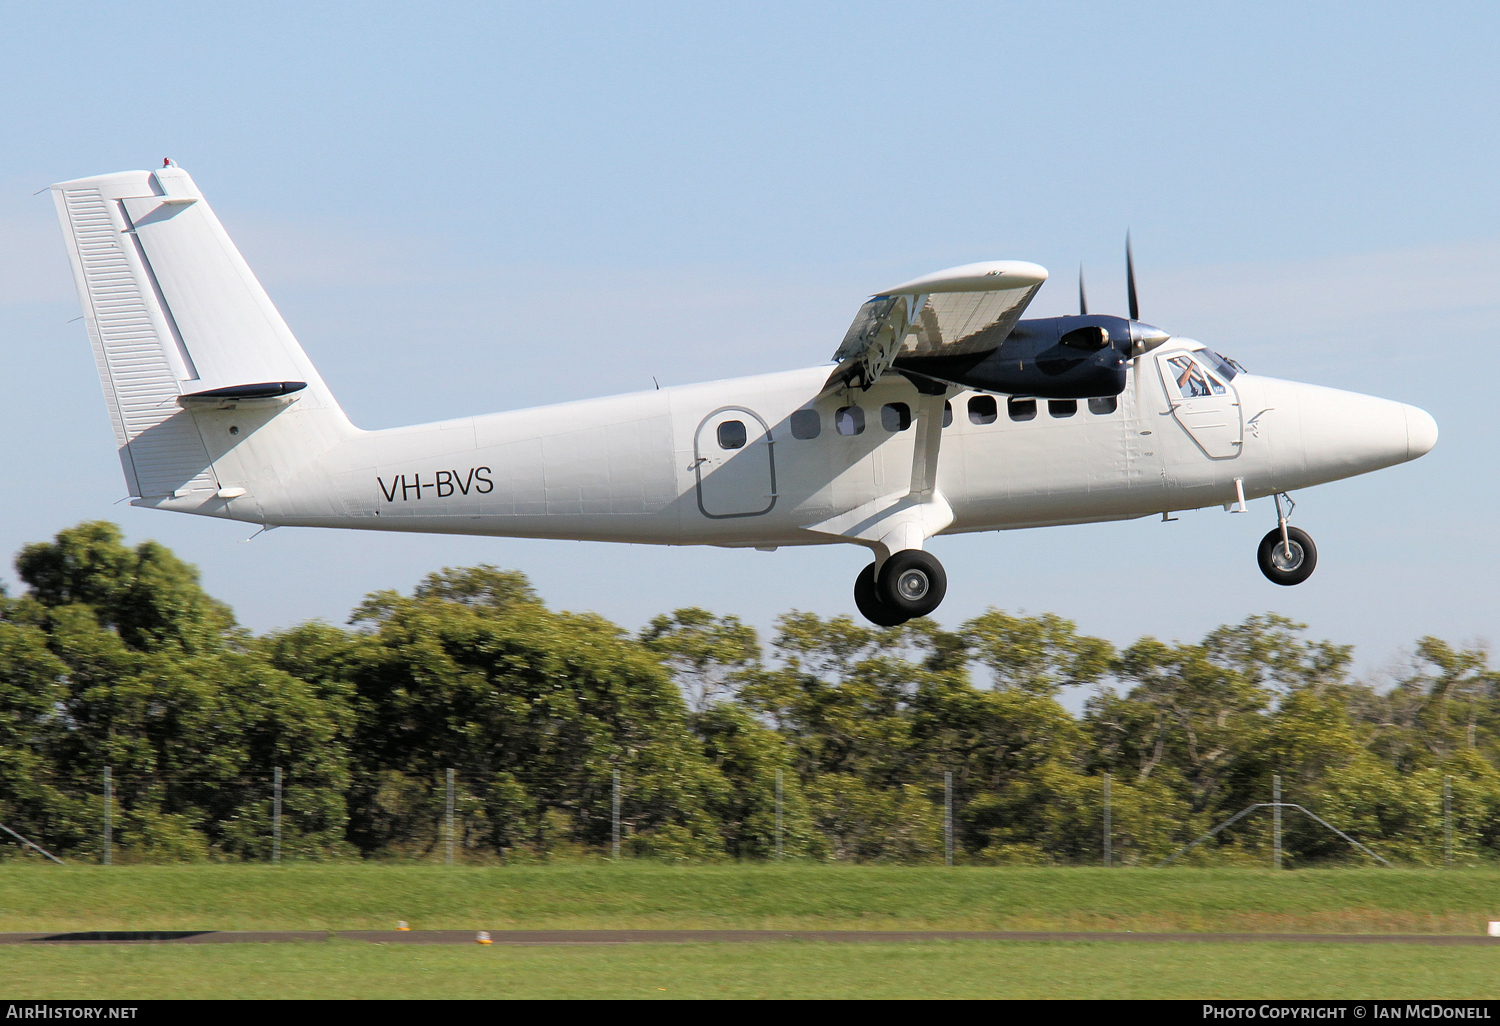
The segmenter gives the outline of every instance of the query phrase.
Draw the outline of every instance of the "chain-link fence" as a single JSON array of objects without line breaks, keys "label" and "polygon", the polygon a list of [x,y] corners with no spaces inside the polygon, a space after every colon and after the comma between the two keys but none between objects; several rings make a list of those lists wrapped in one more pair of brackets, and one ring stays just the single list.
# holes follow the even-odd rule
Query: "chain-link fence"
[{"label": "chain-link fence", "polygon": [[1279,775],[1268,794],[1230,816],[1165,807],[1142,790],[1100,773],[1065,791],[996,794],[946,771],[877,789],[850,775],[825,774],[804,779],[790,769],[776,768],[758,786],[730,788],[711,780],[606,766],[549,783],[542,795],[502,773],[488,778],[444,768],[421,774],[386,772],[353,776],[337,789],[326,778],[302,779],[277,767],[264,776],[227,778],[119,775],[106,766],[97,779],[6,787],[17,798],[3,804],[1,857],[105,864],[212,860],[261,862],[369,857],[467,865],[577,858],[814,860],[919,864],[1063,864],[1115,866],[1226,863],[1275,865],[1338,861],[1389,864],[1391,859],[1449,865],[1475,857],[1474,825],[1449,779],[1443,781],[1440,837],[1427,836],[1425,847],[1396,846],[1378,837],[1361,838],[1356,816],[1305,797],[1283,796]]}]

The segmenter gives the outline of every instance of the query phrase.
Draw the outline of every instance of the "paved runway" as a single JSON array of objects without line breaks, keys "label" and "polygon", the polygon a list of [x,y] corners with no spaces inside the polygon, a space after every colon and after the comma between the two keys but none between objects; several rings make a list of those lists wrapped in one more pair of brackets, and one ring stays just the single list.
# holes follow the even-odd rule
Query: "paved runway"
[{"label": "paved runway", "polygon": [[[1192,943],[1239,943],[1252,942],[1500,946],[1500,938],[1477,935],[1071,932],[757,930],[489,930],[491,943],[503,946],[572,945],[609,945],[655,943],[757,943],[791,941],[834,943],[871,943],[941,941]],[[386,931],[343,930],[339,931],[102,931],[57,933],[35,932],[0,933],[0,944],[144,944],[163,943],[194,944],[310,942],[336,939],[399,944],[476,944],[477,930],[432,930]]]}]

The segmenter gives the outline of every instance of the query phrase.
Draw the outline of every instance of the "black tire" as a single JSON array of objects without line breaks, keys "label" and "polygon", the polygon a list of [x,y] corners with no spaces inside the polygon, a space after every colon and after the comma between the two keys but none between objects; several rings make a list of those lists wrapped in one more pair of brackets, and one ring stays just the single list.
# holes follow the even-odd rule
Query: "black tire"
[{"label": "black tire", "polygon": [[1311,576],[1317,564],[1317,551],[1312,539],[1306,532],[1294,527],[1287,527],[1287,540],[1291,549],[1291,559],[1287,558],[1280,527],[1269,532],[1261,541],[1258,550],[1258,562],[1263,575],[1273,583],[1285,586],[1298,585]]},{"label": "black tire", "polygon": [[882,565],[876,583],[876,590],[882,605],[901,614],[907,619],[929,615],[941,604],[946,592],[946,574],[940,562],[930,554],[920,550],[910,549],[896,552]]},{"label": "black tire", "polygon": [[905,623],[908,617],[886,607],[881,601],[877,593],[875,577],[875,564],[871,563],[862,570],[856,580],[854,591],[855,602],[861,614],[872,623],[881,627],[895,627]]}]

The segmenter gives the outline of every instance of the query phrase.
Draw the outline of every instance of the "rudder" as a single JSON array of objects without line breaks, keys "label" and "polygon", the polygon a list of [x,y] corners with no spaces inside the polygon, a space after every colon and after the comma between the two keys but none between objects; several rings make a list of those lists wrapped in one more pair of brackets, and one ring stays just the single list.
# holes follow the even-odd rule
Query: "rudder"
[{"label": "rudder", "polygon": [[323,408],[348,425],[322,380],[187,173],[169,165],[154,172],[136,171],[66,182],[52,187],[130,492],[137,497],[181,496],[218,490],[219,483],[194,417],[177,402],[182,395],[273,382],[306,382],[297,399],[299,412]]}]

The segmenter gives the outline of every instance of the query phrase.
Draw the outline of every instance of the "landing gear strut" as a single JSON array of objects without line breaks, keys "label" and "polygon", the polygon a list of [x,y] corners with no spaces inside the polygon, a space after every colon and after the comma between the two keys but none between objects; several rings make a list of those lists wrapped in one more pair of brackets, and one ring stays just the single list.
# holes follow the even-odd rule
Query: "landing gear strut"
[{"label": "landing gear strut", "polygon": [[914,618],[928,615],[939,606],[946,592],[946,574],[940,562],[930,554],[920,550],[910,549],[896,552],[883,563],[878,574],[874,563],[865,567],[856,579],[854,594],[857,607],[866,618],[878,626],[888,627],[898,626]]},{"label": "landing gear strut", "polygon": [[[1288,526],[1290,515],[1295,506],[1289,495],[1277,494],[1275,498],[1278,518],[1278,527],[1269,532],[1261,541],[1258,550],[1258,562],[1261,570],[1268,580],[1278,585],[1289,586],[1300,584],[1313,574],[1317,560],[1317,549],[1310,536],[1300,529]],[[1282,497],[1287,501],[1286,512],[1282,512]]]}]

